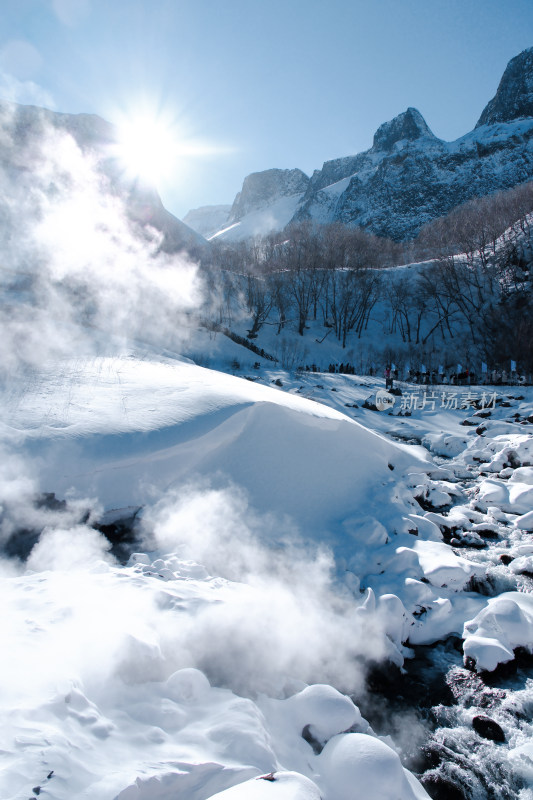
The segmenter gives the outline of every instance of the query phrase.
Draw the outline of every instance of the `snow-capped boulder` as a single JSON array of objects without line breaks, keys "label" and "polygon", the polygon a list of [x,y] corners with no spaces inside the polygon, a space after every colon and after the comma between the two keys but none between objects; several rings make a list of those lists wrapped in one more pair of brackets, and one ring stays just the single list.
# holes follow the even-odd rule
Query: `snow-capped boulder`
[{"label": "snow-capped boulder", "polygon": [[513,661],[515,648],[522,647],[529,651],[533,651],[533,596],[520,592],[506,592],[488,601],[485,607],[472,619],[465,623],[463,634],[464,641],[463,648],[465,659],[472,661],[478,671],[494,671],[499,664]]},{"label": "snow-capped boulder", "polygon": [[320,742],[324,743],[333,736],[347,730],[355,725],[359,726],[368,727],[364,721],[358,708],[354,704],[351,699],[330,686],[317,684],[308,687],[284,701],[287,718],[293,721],[299,733],[308,725],[312,735]]},{"label": "snow-capped boulder", "polygon": [[409,775],[402,766],[399,756],[393,749],[377,738],[366,734],[353,733],[334,737],[327,744],[319,757],[321,777],[321,783],[324,787],[326,797],[338,800],[355,800],[355,798],[378,800],[420,800],[429,796],[414,777]]}]

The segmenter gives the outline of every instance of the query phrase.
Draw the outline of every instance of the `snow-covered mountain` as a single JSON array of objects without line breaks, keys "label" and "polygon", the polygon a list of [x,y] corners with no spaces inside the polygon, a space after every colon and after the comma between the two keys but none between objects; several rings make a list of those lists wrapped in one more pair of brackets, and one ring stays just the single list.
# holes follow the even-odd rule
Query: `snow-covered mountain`
[{"label": "snow-covered mountain", "polygon": [[[70,135],[82,153],[87,157],[106,181],[108,190],[123,201],[130,219],[144,228],[150,227],[162,234],[161,249],[168,254],[184,250],[198,257],[209,248],[205,238],[175,217],[165,209],[157,192],[153,187],[137,179],[128,178],[121,167],[116,150],[117,135],[114,126],[94,114],[64,114],[37,107],[1,102],[0,107],[0,165],[14,181],[19,173],[25,181],[41,178],[46,170],[50,170],[51,161],[43,156],[52,138],[56,139],[55,151],[65,143],[64,134]],[[47,179],[54,185],[54,175],[49,174]],[[68,160],[64,169],[69,170]]]},{"label": "snow-covered mountain", "polygon": [[299,169],[286,170],[276,169],[272,169],[257,173],[253,173],[245,178],[241,192],[237,194],[233,204],[229,219],[230,224],[239,221],[246,215],[252,212],[264,209],[273,202],[282,197],[289,197],[302,194],[306,189],[309,183],[309,178]]},{"label": "snow-covered mountain", "polygon": [[210,237],[233,241],[237,241],[256,236],[262,236],[274,231],[282,230],[292,219],[309,184],[309,177],[299,169],[272,169],[250,174],[245,178],[242,189],[236,196],[226,223],[223,227]]},{"label": "snow-covered mountain", "polygon": [[[372,148],[360,154],[327,161],[309,179],[295,182],[290,193],[283,182],[278,192],[270,177],[275,173],[293,174],[297,171],[270,170],[248,176],[235,200],[230,220],[235,226],[218,232],[223,239],[233,240],[281,229],[291,221],[313,220],[321,223],[338,222],[353,226],[361,226],[376,234],[402,240],[414,237],[425,223],[447,214],[454,207],[472,198],[507,189],[533,178],[533,47],[510,60],[495,96],[488,104],[473,131],[452,142],[446,142],[434,136],[418,109],[410,108],[390,121],[383,123],[375,133]],[[282,214],[278,204],[290,194],[292,202],[290,208],[285,201]],[[254,202],[257,194],[261,202]]]},{"label": "snow-covered mountain", "polygon": [[205,206],[190,210],[182,220],[185,224],[205,237],[208,238],[225,227],[227,223],[232,206],[228,205],[213,205]]}]

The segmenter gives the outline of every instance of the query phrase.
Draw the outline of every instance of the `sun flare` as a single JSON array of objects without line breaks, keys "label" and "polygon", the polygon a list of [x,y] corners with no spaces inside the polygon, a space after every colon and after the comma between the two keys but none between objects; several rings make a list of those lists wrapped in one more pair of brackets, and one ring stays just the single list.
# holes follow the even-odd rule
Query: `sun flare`
[{"label": "sun flare", "polygon": [[137,177],[157,185],[170,173],[175,169],[179,148],[179,139],[176,131],[162,119],[152,118],[148,116],[138,116],[123,122],[118,126],[118,157],[125,171],[132,177]]}]

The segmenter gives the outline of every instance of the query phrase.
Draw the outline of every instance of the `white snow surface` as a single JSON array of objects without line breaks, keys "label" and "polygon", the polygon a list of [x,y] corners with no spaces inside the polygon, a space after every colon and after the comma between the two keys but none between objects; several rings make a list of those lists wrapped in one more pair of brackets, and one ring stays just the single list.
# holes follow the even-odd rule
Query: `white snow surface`
[{"label": "white snow surface", "polygon": [[[426,463],[421,455],[363,427],[340,412],[313,401],[184,362],[165,363],[127,358],[99,358],[63,364],[34,378],[33,391],[7,398],[8,411],[4,419],[6,436],[39,458],[42,469],[40,484],[43,490],[97,497],[105,508],[141,505],[193,478],[223,478],[245,490],[254,508],[261,513],[291,518],[306,538],[327,538],[328,531],[366,540],[374,518],[395,527],[398,532],[408,528],[403,516],[412,509],[383,502],[395,496],[398,472],[393,477],[387,464],[392,463],[400,470],[414,464],[422,471]],[[362,503],[367,521],[360,525]]]},{"label": "white snow surface", "polygon": [[[507,531],[518,580],[533,554],[525,534],[531,479],[531,437],[519,423],[507,423],[507,435],[479,435],[459,423],[473,410],[415,410],[410,418],[362,409],[362,401],[383,384],[354,376],[297,375],[265,368],[248,381],[178,359],[131,351],[126,356],[80,358],[51,363],[8,384],[2,394],[4,540],[11,520],[29,526],[37,512],[28,499],[35,489],[68,498],[71,512],[46,511],[46,527],[25,564],[1,561],[3,606],[1,693],[0,795],[8,800],[23,800],[38,786],[44,796],[98,800],[208,799],[349,800],[356,785],[362,796],[385,800],[421,800],[429,795],[404,767],[390,739],[377,736],[355,703],[363,689],[366,659],[388,659],[401,667],[414,645],[463,634],[465,655],[482,671],[513,658],[516,647],[533,648],[531,595],[515,590],[491,599],[470,589],[472,581],[485,579],[492,564],[443,543],[442,531],[448,527],[475,540],[479,530]],[[108,523],[139,511],[143,547],[123,566],[111,556],[109,542],[90,525],[96,518]],[[454,441],[454,458],[434,460],[423,447],[401,442],[416,440],[439,452],[445,435]],[[305,728],[324,750],[318,754],[301,735]],[[416,498],[434,501],[435,510],[422,510]],[[523,740],[513,740],[513,758],[519,759]],[[274,376],[281,378],[282,388],[270,386]],[[467,476],[472,489],[458,485]]]},{"label": "white snow surface", "polygon": [[520,646],[533,652],[533,595],[519,592],[507,592],[495,598],[491,598],[484,609],[472,620],[466,621],[464,631],[464,655],[473,660],[478,670],[493,671],[499,664],[514,660],[514,649]]}]

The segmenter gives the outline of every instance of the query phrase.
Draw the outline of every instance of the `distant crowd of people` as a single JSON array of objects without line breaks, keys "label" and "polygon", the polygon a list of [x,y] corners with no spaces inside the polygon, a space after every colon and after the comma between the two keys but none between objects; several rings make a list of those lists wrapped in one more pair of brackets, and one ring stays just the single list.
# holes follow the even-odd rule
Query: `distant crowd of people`
[{"label": "distant crowd of people", "polygon": [[[461,386],[470,385],[522,385],[531,384],[531,376],[521,375],[517,371],[509,372],[502,370],[483,371],[480,376],[468,368],[462,371],[457,371],[448,373],[434,370],[426,371],[412,371],[407,368],[404,378],[405,382],[426,385],[457,385]],[[398,379],[398,370],[386,365],[384,372],[387,387],[392,386],[392,379]]]},{"label": "distant crowd of people", "polygon": [[[334,374],[346,374],[355,375],[355,368],[353,364],[347,363],[346,364],[341,362],[340,364],[332,363],[328,365],[327,372]],[[299,372],[322,372],[321,367],[314,364],[311,365],[299,366],[297,370]]]},{"label": "distant crowd of people", "polygon": [[355,368],[353,364],[347,363],[345,364],[341,362],[340,365],[333,363],[329,364],[328,369],[328,373],[348,374],[355,375]]},{"label": "distant crowd of people", "polygon": [[[471,385],[532,385],[532,376],[516,372],[496,369],[483,371],[479,375],[469,369],[458,371],[423,370],[406,368],[401,377],[404,382],[422,385],[456,385],[460,386]],[[355,366],[348,362],[330,363],[325,371],[331,374],[343,374],[352,375],[356,374]],[[393,388],[394,382],[400,379],[400,374],[398,369],[395,365],[387,364],[383,373],[387,389]],[[315,364],[297,367],[299,372],[306,372],[321,373],[321,367]],[[373,365],[368,368],[368,373],[372,378],[380,373]]]},{"label": "distant crowd of people", "polygon": [[453,372],[449,375],[432,370],[423,372],[417,371],[412,372],[408,369],[405,375],[405,381],[418,384],[461,385],[469,385],[477,382],[476,374],[467,369],[461,372]]}]

